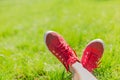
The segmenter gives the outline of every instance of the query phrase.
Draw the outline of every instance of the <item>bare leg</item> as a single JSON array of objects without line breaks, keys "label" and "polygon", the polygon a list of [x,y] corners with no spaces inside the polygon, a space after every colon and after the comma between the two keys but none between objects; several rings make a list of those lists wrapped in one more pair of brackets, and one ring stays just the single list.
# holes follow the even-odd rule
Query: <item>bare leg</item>
[{"label": "bare leg", "polygon": [[94,76],[87,70],[83,67],[81,63],[78,62],[74,63],[74,64],[70,66],[70,70],[73,74],[73,80],[97,80],[95,76]]}]

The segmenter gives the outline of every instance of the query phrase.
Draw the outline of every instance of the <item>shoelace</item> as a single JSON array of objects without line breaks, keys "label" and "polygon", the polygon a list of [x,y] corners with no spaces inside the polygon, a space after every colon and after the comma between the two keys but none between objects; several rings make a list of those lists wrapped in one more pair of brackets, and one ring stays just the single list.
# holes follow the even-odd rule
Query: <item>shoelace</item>
[{"label": "shoelace", "polygon": [[71,49],[70,46],[65,43],[61,43],[55,48],[57,49],[56,52],[57,50],[56,54],[58,55],[56,55],[66,68],[68,72],[69,70],[69,65],[71,65],[77,61],[79,62],[79,58],[78,60],[76,53],[75,54],[74,50]]},{"label": "shoelace", "polygon": [[[99,62],[99,59],[97,55],[92,52],[86,52],[89,53],[85,56],[87,56],[85,62],[85,63],[89,65],[89,68],[87,65],[87,69],[88,67],[91,72],[93,69],[100,67],[99,66],[99,64],[102,62]],[[91,61],[93,62],[88,62]]]},{"label": "shoelace", "polygon": [[56,55],[66,68],[68,72],[69,70],[68,71],[69,65],[68,66],[69,62],[68,58],[69,60],[71,50],[69,46],[65,43],[61,43],[55,48],[57,49],[56,52],[57,50]]},{"label": "shoelace", "polygon": [[60,54],[59,56],[61,56],[62,58],[66,58],[64,60],[69,58],[71,50],[69,46],[64,43],[62,43],[58,46],[57,47],[57,48]]}]

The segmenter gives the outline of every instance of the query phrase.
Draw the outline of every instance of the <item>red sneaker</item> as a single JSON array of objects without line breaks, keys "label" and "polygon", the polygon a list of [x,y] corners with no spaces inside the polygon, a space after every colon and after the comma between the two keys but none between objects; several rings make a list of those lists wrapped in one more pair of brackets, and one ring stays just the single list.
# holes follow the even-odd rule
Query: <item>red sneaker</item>
[{"label": "red sneaker", "polygon": [[79,63],[79,59],[78,59],[76,54],[72,49],[66,42],[62,36],[57,33],[52,31],[48,31],[45,35],[45,41],[46,45],[48,48],[52,53],[54,55],[58,58],[59,62],[60,60],[61,62],[65,67],[68,72],[69,70],[69,65],[71,65],[76,62],[78,61]]},{"label": "red sneaker", "polygon": [[102,40],[98,39],[94,40],[89,43],[88,44],[83,53],[82,60],[81,58],[81,62],[83,66],[84,67],[88,70],[88,71],[93,72],[93,70],[97,68],[100,62],[100,60],[103,54],[104,50],[104,44]]}]

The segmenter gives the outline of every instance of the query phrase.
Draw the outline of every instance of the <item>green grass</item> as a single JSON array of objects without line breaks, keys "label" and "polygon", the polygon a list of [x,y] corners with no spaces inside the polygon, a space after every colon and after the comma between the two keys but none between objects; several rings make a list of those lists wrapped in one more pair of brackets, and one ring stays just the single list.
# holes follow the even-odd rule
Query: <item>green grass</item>
[{"label": "green grass", "polygon": [[86,44],[90,41],[96,38],[102,38],[105,44],[105,51],[102,60],[101,67],[96,70],[95,70],[94,74],[98,79],[99,80],[120,80],[120,25],[120,1],[114,0],[0,0],[0,80],[71,80],[71,74],[67,74],[62,64],[49,52],[45,46],[44,41],[44,33],[49,30],[53,30],[61,34],[71,46],[74,50],[75,49],[79,57],[79,59],[82,54],[82,52]]}]

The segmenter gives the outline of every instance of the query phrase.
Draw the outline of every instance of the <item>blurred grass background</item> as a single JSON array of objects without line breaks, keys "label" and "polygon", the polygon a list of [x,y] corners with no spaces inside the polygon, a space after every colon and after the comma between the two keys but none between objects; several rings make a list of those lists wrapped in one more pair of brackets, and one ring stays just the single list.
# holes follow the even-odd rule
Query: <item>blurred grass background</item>
[{"label": "blurred grass background", "polygon": [[44,33],[49,30],[52,30],[57,32],[60,33],[77,53],[80,59],[82,52],[86,44],[90,41],[96,38],[101,38],[105,43],[105,50],[100,68],[99,68],[94,71],[94,75],[99,79],[97,80],[120,80],[120,24],[120,1],[118,0],[0,0],[0,80],[71,80],[71,74],[67,74],[64,67],[62,65],[47,49],[45,46],[44,41]]}]

